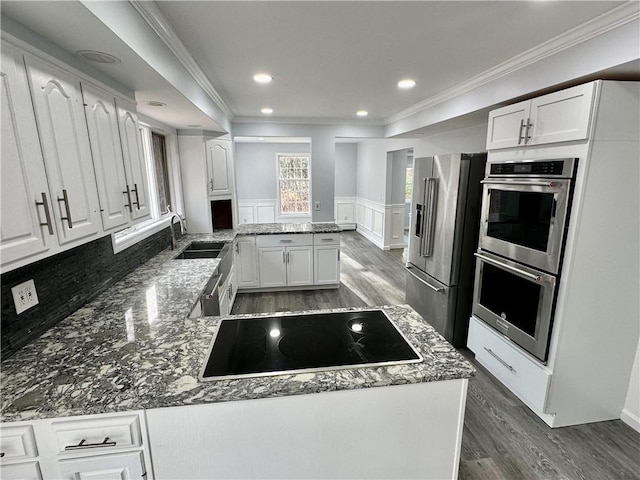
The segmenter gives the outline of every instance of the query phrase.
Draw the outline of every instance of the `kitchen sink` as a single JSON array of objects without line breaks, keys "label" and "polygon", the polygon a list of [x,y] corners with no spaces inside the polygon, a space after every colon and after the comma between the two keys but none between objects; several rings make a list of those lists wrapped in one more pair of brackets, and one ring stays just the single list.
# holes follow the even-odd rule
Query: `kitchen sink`
[{"label": "kitchen sink", "polygon": [[197,242],[193,242],[187,246],[185,250],[173,259],[190,259],[213,258],[218,258],[223,256],[223,250],[227,244],[220,242]]}]

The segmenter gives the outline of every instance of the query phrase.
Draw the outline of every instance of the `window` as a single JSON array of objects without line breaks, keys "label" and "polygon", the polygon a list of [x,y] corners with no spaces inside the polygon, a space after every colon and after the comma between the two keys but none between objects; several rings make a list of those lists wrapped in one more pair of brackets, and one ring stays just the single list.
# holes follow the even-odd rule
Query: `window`
[{"label": "window", "polygon": [[278,180],[278,189],[280,209],[280,215],[310,215],[310,156],[307,154],[277,154]]},{"label": "window", "polygon": [[405,202],[411,202],[412,200],[413,175],[413,167],[407,167],[406,170],[405,194]]},{"label": "window", "polygon": [[166,207],[172,204],[169,180],[169,172],[167,163],[166,146],[165,136],[151,131],[151,138],[153,158],[153,167],[155,179],[156,193],[158,203],[160,211],[166,211]]}]

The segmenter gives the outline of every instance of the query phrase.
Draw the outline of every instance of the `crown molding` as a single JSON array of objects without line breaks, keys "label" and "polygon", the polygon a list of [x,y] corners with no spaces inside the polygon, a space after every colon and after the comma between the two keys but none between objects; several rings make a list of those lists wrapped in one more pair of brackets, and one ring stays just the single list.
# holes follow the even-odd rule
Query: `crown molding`
[{"label": "crown molding", "polygon": [[129,0],[132,6],[155,32],[181,63],[198,84],[201,86],[206,93],[230,120],[233,120],[234,114],[215,89],[205,74],[171,27],[154,2],[150,1],[133,0]]},{"label": "crown molding", "polygon": [[368,126],[373,126],[386,127],[385,121],[372,119],[332,118],[304,117],[234,117],[233,123],[240,123],[283,124],[320,125],[345,125]]},{"label": "crown molding", "polygon": [[404,119],[449,100],[513,73],[518,70],[615,29],[640,18],[640,10],[638,1],[630,1],[599,16],[522,53],[451,88],[441,92],[385,119],[387,125]]}]

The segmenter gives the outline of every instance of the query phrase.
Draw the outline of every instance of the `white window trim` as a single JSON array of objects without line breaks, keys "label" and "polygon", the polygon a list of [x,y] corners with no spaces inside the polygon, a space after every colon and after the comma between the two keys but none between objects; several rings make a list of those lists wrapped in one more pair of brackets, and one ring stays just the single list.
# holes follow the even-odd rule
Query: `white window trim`
[{"label": "white window trim", "polygon": [[[304,220],[309,220],[312,216],[312,167],[311,154],[308,152],[298,152],[286,153],[279,152],[281,153],[275,153],[276,171],[276,187],[277,195],[276,214],[278,219],[285,219],[289,221],[297,219]],[[306,156],[309,160],[309,211],[308,215],[296,213],[282,213],[280,187],[280,168],[279,157],[281,156]]]}]

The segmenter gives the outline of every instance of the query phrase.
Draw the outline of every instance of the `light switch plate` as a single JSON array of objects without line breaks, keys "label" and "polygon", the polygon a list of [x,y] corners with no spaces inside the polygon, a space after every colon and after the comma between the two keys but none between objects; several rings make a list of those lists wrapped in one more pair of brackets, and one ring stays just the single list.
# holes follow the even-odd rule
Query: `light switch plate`
[{"label": "light switch plate", "polygon": [[11,288],[17,315],[39,303],[34,281],[32,279]]}]

